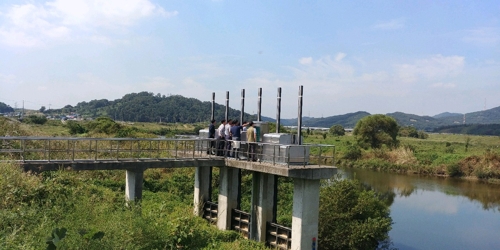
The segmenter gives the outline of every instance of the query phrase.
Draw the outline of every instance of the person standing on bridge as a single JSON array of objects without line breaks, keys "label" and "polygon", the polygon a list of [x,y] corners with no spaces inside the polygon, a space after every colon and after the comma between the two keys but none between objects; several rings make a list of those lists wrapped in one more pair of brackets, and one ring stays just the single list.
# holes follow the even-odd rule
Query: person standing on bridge
[{"label": "person standing on bridge", "polygon": [[224,155],[225,139],[225,127],[226,121],[227,120],[223,119],[217,130],[218,134],[217,143],[217,156],[222,156]]},{"label": "person standing on bridge", "polygon": [[231,157],[238,159],[239,157],[238,151],[240,147],[241,135],[242,126],[240,126],[240,124],[237,119],[232,123],[235,124],[231,127],[231,131],[232,145]]},{"label": "person standing on bridge", "polygon": [[249,152],[248,157],[248,161],[256,161],[256,137],[256,132],[254,127],[253,126],[253,121],[251,121],[248,123],[248,127],[246,132],[247,138],[248,148]]},{"label": "person standing on bridge", "polygon": [[231,127],[233,124],[231,119],[228,119],[226,123],[224,128],[225,130],[225,137],[226,143],[225,152],[225,156],[228,157],[230,156],[231,146],[231,132],[230,134]]},{"label": "person standing on bridge", "polygon": [[[211,139],[215,139],[215,130],[216,132],[215,126],[215,122],[217,122],[213,119],[210,124],[208,131],[209,129],[208,138]],[[215,147],[215,142],[214,140],[210,140],[209,143],[209,147],[207,151],[207,154],[216,154],[213,151],[213,150]]]}]

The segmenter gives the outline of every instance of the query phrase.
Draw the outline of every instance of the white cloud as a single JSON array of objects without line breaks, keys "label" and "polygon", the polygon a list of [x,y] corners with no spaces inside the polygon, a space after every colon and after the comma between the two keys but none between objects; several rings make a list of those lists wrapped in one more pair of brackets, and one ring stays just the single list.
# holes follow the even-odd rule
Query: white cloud
[{"label": "white cloud", "polygon": [[[121,31],[134,24],[140,20],[149,17],[157,15],[158,16],[169,17],[177,15],[177,11],[171,12],[165,11],[162,7],[155,5],[148,0],[57,0],[41,3],[29,3],[21,5],[11,5],[3,13],[0,18],[4,18],[0,27],[0,42],[9,46],[26,47],[32,47],[44,45],[50,41],[70,40],[72,36],[87,37],[91,41],[96,41],[94,37],[103,37],[102,30],[117,30]],[[102,38],[97,41],[107,41]]]},{"label": "white cloud", "polygon": [[304,57],[300,59],[299,58],[299,63],[304,65],[309,64],[313,63],[312,62],[312,57]]},{"label": "white cloud", "polygon": [[492,46],[496,45],[500,43],[500,30],[499,28],[491,27],[480,27],[480,28],[469,30],[466,31],[466,35],[462,38],[464,40],[463,41],[479,45],[483,45]]},{"label": "white cloud", "polygon": [[338,53],[335,58],[335,61],[340,62],[344,57],[345,59],[346,55],[345,53]]},{"label": "white cloud", "polygon": [[449,89],[454,88],[457,86],[453,83],[449,83],[437,82],[439,83],[435,83],[429,86],[432,88],[438,88]]},{"label": "white cloud", "polygon": [[415,82],[421,78],[430,79],[440,79],[444,77],[455,76],[462,72],[465,64],[465,58],[460,56],[448,56],[448,57],[438,54],[425,59],[416,60],[413,64],[401,64],[395,66],[397,72],[399,80],[405,82]]},{"label": "white cloud", "polygon": [[393,20],[382,22],[377,22],[376,24],[372,25],[372,29],[379,30],[392,30],[401,29],[405,27],[405,21],[402,19],[393,19]]}]

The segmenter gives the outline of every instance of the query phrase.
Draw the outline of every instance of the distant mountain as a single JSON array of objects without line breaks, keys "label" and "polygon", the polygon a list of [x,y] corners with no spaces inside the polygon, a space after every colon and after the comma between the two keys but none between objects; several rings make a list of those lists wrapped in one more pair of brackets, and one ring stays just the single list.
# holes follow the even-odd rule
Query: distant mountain
[{"label": "distant mountain", "polygon": [[0,113],[7,113],[14,112],[14,109],[10,106],[2,102],[0,102]]},{"label": "distant mountain", "polygon": [[346,128],[354,128],[354,127],[359,120],[366,116],[370,115],[370,113],[363,111],[358,111],[358,112],[339,115],[322,118],[311,118],[307,120],[302,119],[304,120],[303,121],[304,126],[315,127],[330,127],[337,124],[341,125]]},{"label": "distant mountain", "polygon": [[[497,107],[487,110],[474,112],[465,114],[465,124],[500,124],[500,107]],[[464,116],[462,115],[463,116],[455,117],[456,116],[442,118],[443,121],[448,124],[456,124],[458,123],[463,124],[464,120]]]},{"label": "distant mountain", "polygon": [[[111,101],[104,99],[78,103],[75,107],[68,105],[63,108],[58,110],[52,109],[44,113],[77,113],[84,117],[91,117],[108,116],[116,120],[138,122],[179,122],[184,123],[207,122],[210,120],[211,112],[211,102],[203,102],[194,98],[188,98],[178,95],[174,95],[168,96],[146,92],[128,94],[119,99]],[[215,119],[219,121],[225,118],[225,106],[219,104],[215,104]],[[230,108],[228,113],[230,119],[239,119],[240,115],[240,111]],[[255,115],[245,114],[245,120],[256,120]]]},{"label": "distant mountain", "polygon": [[437,125],[440,123],[438,119],[428,116],[421,116],[399,112],[394,112],[396,113],[389,113],[386,115],[393,117],[397,121],[400,126],[412,126],[420,130],[424,130],[429,131],[436,127],[441,125]]},{"label": "distant mountain", "polygon": [[[104,99],[78,103],[75,107],[68,105],[62,109],[45,111],[46,114],[62,113],[66,114],[72,112],[87,117],[108,116],[116,120],[147,122],[180,122],[185,123],[206,122],[210,119],[211,103],[192,98],[188,98],[178,95],[168,96],[146,92],[128,94],[119,99],[111,101]],[[465,115],[465,124],[500,124],[500,106],[492,109],[464,114],[446,112],[433,116],[421,116],[400,112],[388,113],[387,115],[395,118],[400,126],[413,126],[419,130],[432,131],[441,127],[463,125]],[[371,114],[362,110],[357,112],[321,118],[307,117],[302,118],[303,127],[328,127],[338,124],[346,128],[353,128],[360,119]],[[215,119],[220,120],[224,118],[225,106],[215,103]],[[297,118],[281,119],[281,124],[287,126],[297,126]],[[229,117],[239,119],[240,111],[229,108]],[[245,120],[257,120],[255,115],[245,114]],[[275,122],[274,118],[262,116],[262,121]],[[474,130],[491,131],[490,127],[482,127]],[[0,102],[0,108],[9,109],[12,108]]]},{"label": "distant mountain", "polygon": [[456,113],[444,112],[445,113],[441,113],[437,115],[436,115],[432,117],[438,119],[440,118],[455,117],[462,116],[464,115],[460,113]]}]

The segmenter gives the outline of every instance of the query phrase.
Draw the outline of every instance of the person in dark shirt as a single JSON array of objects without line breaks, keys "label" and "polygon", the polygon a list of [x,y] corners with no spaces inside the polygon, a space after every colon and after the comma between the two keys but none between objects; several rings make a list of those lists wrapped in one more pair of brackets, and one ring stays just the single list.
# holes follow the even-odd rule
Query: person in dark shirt
[{"label": "person in dark shirt", "polygon": [[233,121],[234,126],[231,126],[230,131],[233,142],[231,153],[230,157],[233,157],[238,159],[239,157],[238,151],[240,147],[241,135],[242,126],[240,124],[238,120],[234,120],[236,121]]},{"label": "person in dark shirt", "polygon": [[[211,122],[209,126],[209,130],[208,137],[209,139],[214,139],[215,137],[215,120],[211,120]],[[212,140],[209,143],[209,149],[207,150],[207,154],[213,154],[213,148],[215,148],[215,142],[216,141]]]}]

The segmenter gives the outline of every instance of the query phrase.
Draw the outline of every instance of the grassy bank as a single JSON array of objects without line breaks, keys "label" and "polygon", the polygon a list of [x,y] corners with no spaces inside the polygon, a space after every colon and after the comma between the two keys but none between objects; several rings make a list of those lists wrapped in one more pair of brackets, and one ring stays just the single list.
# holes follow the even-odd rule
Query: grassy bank
[{"label": "grassy bank", "polygon": [[0,195],[2,199],[0,206],[0,240],[2,249],[45,249],[55,236],[54,229],[67,230],[63,240],[54,243],[58,249],[223,249],[265,249],[262,244],[245,240],[237,233],[232,231],[220,231],[206,223],[202,218],[196,217],[187,211],[192,211],[192,194],[188,195],[182,187],[186,185],[178,178],[185,175],[181,172],[169,172],[147,171],[147,180],[160,173],[163,180],[170,180],[168,192],[153,192],[146,187],[141,204],[130,204],[126,206],[124,202],[124,171],[48,172],[36,176],[25,173],[15,166],[8,164],[0,164]]},{"label": "grassy bank", "polygon": [[399,137],[399,147],[391,149],[386,147],[379,149],[371,149],[365,150],[355,146],[355,137],[349,134],[344,136],[336,137],[329,135],[324,138],[322,134],[306,135],[306,142],[330,144],[336,145],[336,165],[346,167],[352,167],[403,173],[421,174],[486,179],[500,179],[500,136],[482,136],[447,134],[432,134],[426,139]]}]

